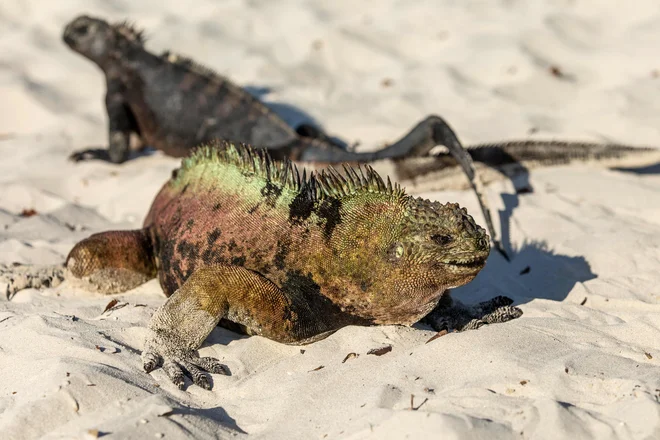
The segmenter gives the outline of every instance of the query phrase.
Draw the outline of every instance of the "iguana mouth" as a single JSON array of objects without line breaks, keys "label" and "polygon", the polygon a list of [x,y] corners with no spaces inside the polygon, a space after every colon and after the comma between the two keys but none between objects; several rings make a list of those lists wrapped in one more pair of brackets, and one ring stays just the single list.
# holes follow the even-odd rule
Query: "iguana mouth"
[{"label": "iguana mouth", "polygon": [[441,264],[455,268],[462,271],[463,270],[469,272],[475,270],[481,270],[485,264],[486,260],[486,257],[478,256],[471,256],[469,257],[465,256],[461,257],[442,260]]}]

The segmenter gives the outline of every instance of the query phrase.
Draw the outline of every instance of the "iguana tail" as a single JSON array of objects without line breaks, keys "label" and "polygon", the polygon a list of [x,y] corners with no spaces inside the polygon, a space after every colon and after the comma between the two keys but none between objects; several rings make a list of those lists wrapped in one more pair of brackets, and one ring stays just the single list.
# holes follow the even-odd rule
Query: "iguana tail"
[{"label": "iguana tail", "polygon": [[492,167],[497,167],[516,163],[523,164],[527,169],[548,166],[554,166],[577,163],[592,164],[602,168],[617,167],[632,167],[645,166],[660,162],[660,148],[642,147],[636,147],[631,145],[560,141],[550,140],[520,140],[472,145],[466,146],[474,161],[480,162]]}]

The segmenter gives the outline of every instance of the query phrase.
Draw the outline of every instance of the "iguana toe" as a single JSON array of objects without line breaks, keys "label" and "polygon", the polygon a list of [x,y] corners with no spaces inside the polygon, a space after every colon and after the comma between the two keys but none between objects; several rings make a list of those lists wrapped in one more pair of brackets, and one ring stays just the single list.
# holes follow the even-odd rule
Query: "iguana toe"
[{"label": "iguana toe", "polygon": [[459,331],[475,330],[478,329],[484,325],[488,324],[481,319],[472,319],[465,325],[458,330]]},{"label": "iguana toe", "polygon": [[142,357],[143,357],[143,367],[146,373],[150,373],[151,372],[160,366],[161,366],[163,361],[161,356],[152,352],[145,352]]},{"label": "iguana toe", "polygon": [[211,380],[207,373],[230,375],[229,368],[212,357],[200,357],[195,350],[180,347],[178,343],[161,335],[148,340],[142,355],[143,365],[145,372],[149,373],[161,367],[172,382],[180,389],[184,389],[184,375],[188,375],[195,385],[208,390],[212,389]]},{"label": "iguana toe", "polygon": [[210,380],[206,373],[204,372],[191,361],[181,359],[180,363],[185,369],[194,384],[198,386],[207,390],[211,390],[211,385]]},{"label": "iguana toe", "polygon": [[524,313],[520,308],[513,306],[507,306],[498,307],[494,312],[488,314],[481,318],[485,322],[489,324],[506,322],[520,317]]},{"label": "iguana toe", "polygon": [[163,369],[172,383],[178,387],[179,389],[183,390],[184,386],[184,374],[181,368],[175,361],[171,360],[165,360],[163,365]]},{"label": "iguana toe", "polygon": [[[192,351],[181,353],[171,357],[165,356],[162,367],[169,379],[180,389],[184,389],[184,375],[187,375],[192,381],[196,385],[207,390],[212,390],[211,380],[207,373],[229,375],[230,373],[228,368],[216,359],[209,357],[201,358]],[[145,356],[144,368],[148,373],[158,368],[158,361],[159,355],[148,352]]]},{"label": "iguana toe", "polygon": [[201,357],[194,360],[193,359],[193,363],[205,371],[210,373],[215,374],[231,375],[229,368],[225,365],[221,363],[216,359],[212,357]]}]

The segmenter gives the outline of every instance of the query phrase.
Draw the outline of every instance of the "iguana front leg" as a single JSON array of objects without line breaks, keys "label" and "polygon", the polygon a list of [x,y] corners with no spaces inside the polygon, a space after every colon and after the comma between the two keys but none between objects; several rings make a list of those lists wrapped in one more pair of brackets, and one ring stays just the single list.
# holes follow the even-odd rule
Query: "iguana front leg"
[{"label": "iguana front leg", "polygon": [[470,306],[464,304],[458,301],[454,301],[448,294],[441,299],[437,307],[422,320],[432,326],[436,331],[447,330],[465,331],[477,329],[484,325],[488,324],[503,323],[520,317],[524,313],[518,307],[512,306],[513,300],[505,296],[498,296],[486,301]]},{"label": "iguana front leg", "polygon": [[105,103],[109,125],[109,144],[106,158],[104,152],[97,149],[89,149],[73,153],[70,157],[72,160],[77,161],[94,158],[99,159],[108,159],[114,163],[122,163],[128,159],[130,152],[130,136],[131,132],[139,133],[139,129],[134,117],[125,101],[123,84],[117,79],[109,79],[107,81],[107,90],[105,99]]},{"label": "iguana front leg", "polygon": [[244,326],[250,334],[260,335],[279,342],[290,343],[300,343],[332,329],[330,325],[323,325],[324,319],[307,307],[301,292],[286,292],[258,273],[239,266],[219,265],[198,269],[154,314],[149,325],[150,331],[142,357],[145,371],[150,372],[161,366],[169,378],[180,388],[184,387],[183,373],[185,369],[195,384],[206,389],[212,388],[203,370],[213,373],[229,374],[227,368],[214,358],[200,358],[196,351],[222,318]]}]

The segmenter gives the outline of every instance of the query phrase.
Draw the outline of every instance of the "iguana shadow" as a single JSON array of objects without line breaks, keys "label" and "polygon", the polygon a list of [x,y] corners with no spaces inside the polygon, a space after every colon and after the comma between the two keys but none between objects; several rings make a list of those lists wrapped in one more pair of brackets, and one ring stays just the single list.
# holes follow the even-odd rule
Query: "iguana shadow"
[{"label": "iguana shadow", "polygon": [[[214,422],[214,424],[223,426],[238,433],[245,434],[249,434],[239,427],[234,418],[230,417],[223,407],[217,406],[219,407],[207,408],[195,408],[175,407],[170,415],[178,414],[183,416],[204,418]],[[179,423],[173,418],[169,418],[169,420],[179,425],[180,428],[185,431],[189,431],[184,425]]]},{"label": "iguana shadow", "polygon": [[660,174],[660,163],[651,165],[639,167],[623,167],[613,168],[613,170],[618,171],[632,173],[642,175]]},{"label": "iguana shadow", "polygon": [[581,256],[571,256],[559,254],[548,248],[546,242],[536,241],[531,241],[525,243],[513,253],[511,262],[507,262],[499,254],[492,252],[486,266],[475,280],[465,286],[452,290],[452,296],[460,301],[471,304],[486,300],[498,295],[508,296],[514,300],[516,305],[524,304],[538,298],[559,301],[564,300],[576,284],[596,278],[585,258]]},{"label": "iguana shadow", "polygon": [[[515,194],[502,194],[501,197],[504,205],[504,209],[498,212],[500,223],[500,239],[503,247],[510,255],[514,253],[511,247],[510,240],[510,223],[513,212],[519,205],[519,197],[524,197],[525,194],[533,192],[533,187],[530,181],[530,171],[521,164],[511,175],[507,176],[511,182],[515,190]],[[637,167],[613,167],[611,170],[642,175],[660,174],[660,163],[650,165]],[[504,161],[497,161],[497,164],[506,163],[515,163],[515,159],[509,157]],[[502,151],[498,153],[503,156],[504,152]]]}]

